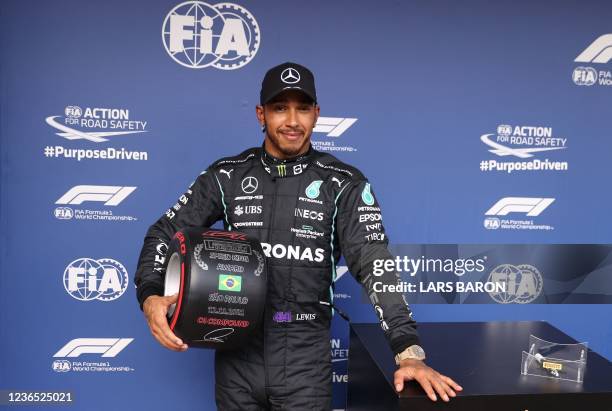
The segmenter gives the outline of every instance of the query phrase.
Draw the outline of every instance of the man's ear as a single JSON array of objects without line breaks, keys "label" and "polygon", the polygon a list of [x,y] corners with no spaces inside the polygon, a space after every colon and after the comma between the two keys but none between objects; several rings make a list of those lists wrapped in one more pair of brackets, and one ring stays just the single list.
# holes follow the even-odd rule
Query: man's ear
[{"label": "man's ear", "polygon": [[265,124],[265,119],[264,108],[262,105],[258,105],[255,107],[256,111],[256,116],[261,127],[262,125],[262,128]]}]

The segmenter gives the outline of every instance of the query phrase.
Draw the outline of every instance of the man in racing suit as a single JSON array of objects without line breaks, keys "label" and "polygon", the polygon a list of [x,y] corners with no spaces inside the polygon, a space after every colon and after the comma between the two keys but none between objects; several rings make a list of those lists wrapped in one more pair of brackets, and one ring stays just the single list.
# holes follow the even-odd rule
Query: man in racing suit
[{"label": "man in racing suit", "polygon": [[188,348],[168,327],[166,319],[167,307],[177,301],[177,296],[163,297],[163,265],[167,245],[176,231],[186,227],[207,227],[222,219],[226,230],[237,230],[259,239],[267,257],[268,271],[268,290],[263,325],[245,348],[233,351],[217,351],[215,359],[216,399],[219,410],[258,410],[263,409],[326,410],[331,408],[331,387],[330,328],[335,267],[342,252],[352,274],[364,287],[377,312],[382,327],[400,367],[395,376],[396,388],[401,391],[405,379],[416,379],[435,402],[437,393],[446,401],[461,388],[455,382],[426,366],[412,314],[400,293],[376,293],[372,287],[375,281],[393,285],[398,280],[395,273],[386,273],[379,277],[372,276],[373,260],[390,258],[378,203],[367,180],[361,172],[330,155],[318,152],[310,147],[310,137],[319,114],[312,72],[296,63],[286,63],[268,70],[263,82],[257,116],[266,135],[263,147],[251,148],[236,156],[217,160],[202,173],[173,207],[148,229],[139,261],[136,277],[137,296],[153,334],[163,346],[180,352]]}]

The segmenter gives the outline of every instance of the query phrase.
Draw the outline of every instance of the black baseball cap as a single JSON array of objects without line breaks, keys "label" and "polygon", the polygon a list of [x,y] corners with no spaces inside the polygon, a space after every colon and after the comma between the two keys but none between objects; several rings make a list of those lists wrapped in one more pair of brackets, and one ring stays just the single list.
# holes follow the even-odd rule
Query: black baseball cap
[{"label": "black baseball cap", "polygon": [[283,91],[290,90],[298,90],[302,92],[310,98],[316,103],[317,99],[316,94],[314,76],[312,72],[307,68],[299,64],[290,62],[287,62],[269,69],[266,73],[263,79],[260,94],[260,104],[263,105],[267,103]]}]

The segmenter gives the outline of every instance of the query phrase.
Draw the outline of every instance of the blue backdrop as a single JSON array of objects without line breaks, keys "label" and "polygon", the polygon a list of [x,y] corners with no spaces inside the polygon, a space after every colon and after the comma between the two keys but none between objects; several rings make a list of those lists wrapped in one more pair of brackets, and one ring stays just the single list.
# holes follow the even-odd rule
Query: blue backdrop
[{"label": "blue backdrop", "polygon": [[[607,1],[381,1],[295,1],[212,3],[155,0],[88,2],[69,0],[60,3],[4,1],[0,6],[0,168],[1,174],[0,389],[37,390],[74,390],[76,409],[214,409],[212,352],[192,349],[185,353],[168,352],[153,340],[135,300],[133,275],[145,231],[211,161],[262,143],[255,113],[261,79],[268,68],[288,60],[306,65],[315,73],[322,118],[313,137],[314,145],[361,169],[370,179],[382,206],[386,229],[393,244],[612,243],[609,182],[612,171],[610,30],[612,8]],[[455,305],[413,305],[418,321],[545,320],[612,359],[612,311],[609,305]],[[343,409],[347,351],[347,324],[335,317],[331,345],[335,363],[335,406]],[[358,303],[359,287],[348,274],[338,279],[336,301],[356,321],[376,322],[372,307]],[[116,292],[99,296],[83,283],[74,288],[75,271],[81,264],[107,274]],[[555,199],[539,213],[490,211],[494,205],[505,199],[515,206],[536,199]],[[71,357],[59,350],[80,337],[74,346],[95,345],[101,351]],[[103,354],[113,346],[117,355]]]}]

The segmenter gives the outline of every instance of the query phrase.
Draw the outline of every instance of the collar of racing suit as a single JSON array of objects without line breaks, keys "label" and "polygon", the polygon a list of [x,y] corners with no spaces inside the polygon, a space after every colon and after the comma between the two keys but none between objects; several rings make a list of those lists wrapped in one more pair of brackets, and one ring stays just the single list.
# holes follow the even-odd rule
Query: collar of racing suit
[{"label": "collar of racing suit", "polygon": [[286,177],[301,174],[308,166],[314,156],[314,151],[311,145],[308,151],[303,155],[288,159],[279,159],[267,153],[264,147],[262,145],[262,150],[261,161],[264,168],[269,174],[276,178],[279,177]]}]

